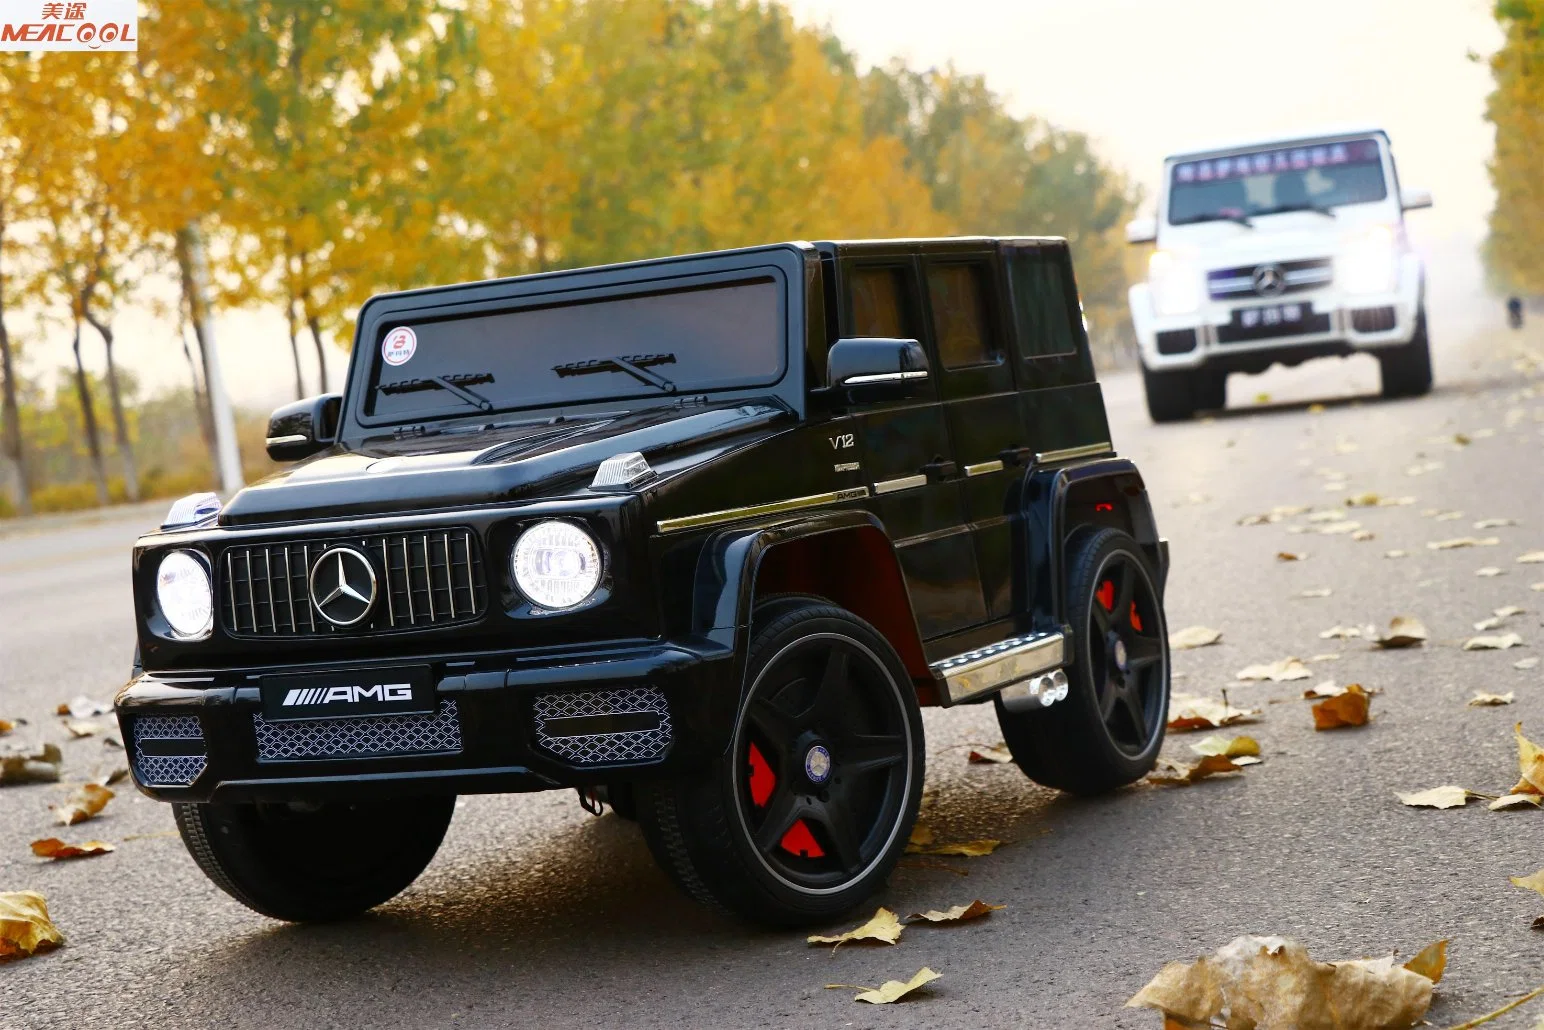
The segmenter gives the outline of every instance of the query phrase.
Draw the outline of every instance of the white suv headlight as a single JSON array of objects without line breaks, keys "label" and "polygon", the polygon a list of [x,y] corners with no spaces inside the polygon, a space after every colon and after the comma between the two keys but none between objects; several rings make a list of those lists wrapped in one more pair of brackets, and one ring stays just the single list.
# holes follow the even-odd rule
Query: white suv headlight
[{"label": "white suv headlight", "polygon": [[1345,240],[1338,263],[1337,276],[1340,286],[1345,292],[1356,294],[1385,293],[1394,291],[1397,287],[1399,253],[1395,233],[1388,225],[1375,225]]},{"label": "white suv headlight", "polygon": [[1186,314],[1199,310],[1203,297],[1203,277],[1195,265],[1169,251],[1157,250],[1149,258],[1148,280],[1156,314],[1161,316]]},{"label": "white suv headlight", "polygon": [[558,610],[575,607],[587,599],[599,583],[602,571],[602,561],[597,543],[585,530],[569,522],[550,520],[535,524],[523,532],[516,543],[511,556],[511,567],[516,584],[524,596],[539,608]]},{"label": "white suv headlight", "polygon": [[187,640],[196,640],[208,637],[212,629],[212,588],[208,567],[201,557],[190,551],[172,551],[162,559],[157,571],[156,594],[160,610],[176,637]]}]

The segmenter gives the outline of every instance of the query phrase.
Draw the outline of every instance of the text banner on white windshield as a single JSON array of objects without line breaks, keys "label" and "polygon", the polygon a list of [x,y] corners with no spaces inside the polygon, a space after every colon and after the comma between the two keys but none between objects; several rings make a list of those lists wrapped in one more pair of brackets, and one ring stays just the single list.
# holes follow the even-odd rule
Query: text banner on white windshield
[{"label": "text banner on white windshield", "polygon": [[1307,146],[1274,149],[1182,163],[1175,166],[1174,178],[1177,183],[1212,182],[1273,173],[1358,164],[1378,163],[1381,158],[1376,140],[1367,139]]}]

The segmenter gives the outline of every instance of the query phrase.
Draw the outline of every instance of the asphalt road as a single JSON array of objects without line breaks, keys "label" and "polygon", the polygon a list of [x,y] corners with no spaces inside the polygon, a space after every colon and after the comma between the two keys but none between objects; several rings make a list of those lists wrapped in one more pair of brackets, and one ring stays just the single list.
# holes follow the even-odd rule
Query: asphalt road
[{"label": "asphalt road", "polygon": [[[1232,383],[1232,411],[1191,425],[1149,426],[1134,377],[1106,381],[1116,445],[1144,469],[1174,558],[1167,605],[1172,629],[1202,622],[1225,632],[1220,646],[1176,654],[1177,688],[1260,708],[1264,762],[1238,777],[1181,789],[1138,786],[1095,801],[1074,801],[1030,784],[1011,766],[967,765],[965,745],[1000,740],[989,709],[928,712],[929,790],[923,817],[941,840],[994,837],[1010,843],[989,857],[903,865],[878,901],[902,913],[979,899],[1008,906],[987,919],[955,928],[911,928],[896,947],[809,948],[800,934],[759,932],[710,916],[676,893],[652,863],[635,825],[581,812],[571,793],[464,798],[439,857],[407,893],[357,922],[313,928],[282,925],[246,911],[203,879],[175,836],[169,809],[123,788],[103,816],[64,835],[116,842],[116,854],[54,865],[32,859],[27,842],[53,833],[48,805],[65,795],[65,785],[0,788],[0,889],[41,889],[68,943],[52,953],[0,967],[0,1027],[869,1027],[1155,1028],[1158,1016],[1121,1007],[1166,961],[1206,953],[1244,932],[1295,936],[1320,959],[1413,952],[1436,938],[1452,937],[1451,962],[1430,1017],[1440,1027],[1472,1017],[1544,982],[1544,937],[1529,927],[1544,901],[1506,882],[1544,864],[1544,813],[1403,808],[1393,794],[1452,782],[1495,794],[1516,779],[1511,725],[1520,718],[1544,740],[1544,670],[1514,670],[1518,657],[1540,653],[1543,565],[1515,565],[1515,556],[1544,547],[1544,372],[1514,369],[1499,340],[1439,352],[1439,389],[1422,401],[1380,402],[1372,363],[1329,363]],[[60,740],[70,781],[121,762],[121,752],[95,738],[67,742],[52,708],[81,692],[105,698],[123,681],[132,647],[126,546],[156,510],[0,529],[0,715],[30,720],[10,740]],[[1317,675],[1382,688],[1367,728],[1315,734],[1300,683],[1239,685],[1232,674],[1246,664],[1330,653],[1312,663]],[[1305,518],[1241,528],[1238,517],[1280,505],[1328,506],[1364,490],[1417,498],[1412,505],[1351,510],[1376,539],[1288,532]],[[1421,616],[1433,638],[1424,648],[1391,653],[1317,636],[1331,625],[1384,621],[1405,611]],[[876,984],[929,966],[943,974],[925,997],[883,1009],[862,1005],[824,983]],[[1508,621],[1531,649],[1465,653],[1457,645],[1494,607],[1515,604],[1530,610]],[[1496,547],[1430,552],[1427,541],[1465,535],[1501,537]],[[1518,692],[1509,708],[1466,707],[1477,689]],[[1532,1026],[1544,1001],[1497,1022],[1497,1028]],[[1475,532],[1472,521],[1515,517],[1520,525]],[[1167,752],[1182,757],[1194,736],[1171,737]],[[1461,509],[1463,517],[1438,522],[1426,509]],[[1306,561],[1278,563],[1278,550],[1306,551]]]}]

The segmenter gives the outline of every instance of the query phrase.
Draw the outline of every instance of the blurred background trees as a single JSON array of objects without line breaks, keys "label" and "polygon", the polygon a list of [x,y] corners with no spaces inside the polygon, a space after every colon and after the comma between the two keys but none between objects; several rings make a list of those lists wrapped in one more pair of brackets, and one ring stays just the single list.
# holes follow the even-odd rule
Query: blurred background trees
[{"label": "blurred background trees", "polygon": [[1540,169],[1544,169],[1544,0],[1500,0],[1495,6],[1496,16],[1506,33],[1503,45],[1489,60],[1496,87],[1487,104],[1487,117],[1495,127],[1495,149],[1489,172],[1497,194],[1484,254],[1491,282],[1500,292],[1544,297],[1544,188],[1540,181]]},{"label": "blurred background trees", "polygon": [[[358,305],[383,290],[790,239],[978,233],[1065,235],[1071,240],[1097,349],[1108,359],[1124,346],[1126,273],[1122,226],[1139,198],[1085,137],[1012,112],[978,77],[896,63],[862,72],[838,38],[802,25],[769,0],[149,0],[143,7],[138,54],[0,54],[0,433],[12,507],[197,488],[211,483],[203,315],[227,308],[267,304],[286,314],[289,338],[271,341],[276,358],[294,363],[296,396],[319,390],[302,375],[301,348],[313,350],[326,375],[326,341],[347,342]],[[145,282],[173,283],[179,333],[164,346],[187,357],[188,389],[162,398],[142,398],[113,360],[114,314],[130,304],[156,304]],[[18,312],[65,329],[88,357],[60,376],[20,360],[40,345]],[[194,269],[197,244],[207,244],[211,275],[203,282]],[[260,466],[254,421],[243,432],[247,457]]]}]

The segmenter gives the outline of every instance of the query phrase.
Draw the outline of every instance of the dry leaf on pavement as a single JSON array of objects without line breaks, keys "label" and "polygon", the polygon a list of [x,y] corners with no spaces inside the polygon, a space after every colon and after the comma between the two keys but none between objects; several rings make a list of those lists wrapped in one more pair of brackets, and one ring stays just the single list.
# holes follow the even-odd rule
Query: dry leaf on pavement
[{"label": "dry leaf on pavement", "polygon": [[1319,639],[1349,639],[1361,637],[1363,632],[1362,628],[1337,625],[1328,630],[1318,633]]},{"label": "dry leaf on pavement", "polygon": [[1198,625],[1184,628],[1170,633],[1169,642],[1171,650],[1180,650],[1197,648],[1218,643],[1222,636],[1221,631]]},{"label": "dry leaf on pavement", "polygon": [[1544,800],[1539,794],[1513,793],[1492,800],[1488,806],[1489,810],[1496,811],[1518,809],[1528,807],[1538,808]]},{"label": "dry leaf on pavement", "polygon": [[0,892],[0,960],[30,955],[63,943],[63,936],[48,917],[45,895],[34,891]]},{"label": "dry leaf on pavement", "polygon": [[1224,737],[1220,735],[1211,735],[1196,743],[1190,745],[1190,749],[1197,754],[1205,756],[1220,755],[1233,759],[1241,757],[1256,757],[1260,755],[1260,744],[1253,738],[1248,736]]},{"label": "dry leaf on pavement", "polygon": [[1439,983],[1446,968],[1448,939],[1443,939],[1429,945],[1407,962],[1403,964],[1404,968],[1424,977],[1434,984]]},{"label": "dry leaf on pavement", "polygon": [[1364,542],[1372,540],[1376,538],[1376,534],[1369,530],[1358,530],[1351,534],[1351,540],[1358,542]]},{"label": "dry leaf on pavement", "polygon": [[97,701],[85,695],[81,695],[68,702],[59,704],[56,709],[56,714],[60,716],[69,716],[80,719],[107,714],[113,710],[110,702]]},{"label": "dry leaf on pavement", "polygon": [[1492,613],[1494,617],[1503,619],[1526,613],[1526,609],[1516,605],[1508,605],[1493,609]]},{"label": "dry leaf on pavement", "polygon": [[62,760],[62,753],[57,745],[48,742],[36,751],[7,754],[0,757],[0,785],[45,782],[56,782],[59,778],[59,766]]},{"label": "dry leaf on pavement", "polygon": [[907,917],[907,922],[922,921],[933,923],[952,923],[963,922],[989,915],[994,911],[1004,909],[1006,905],[990,905],[978,899],[966,905],[957,905],[945,910],[930,910],[926,912],[914,913]]},{"label": "dry leaf on pavement", "polygon": [[1525,877],[1514,876],[1509,878],[1511,883],[1518,887],[1534,891],[1544,896],[1544,868]]},{"label": "dry leaf on pavement", "polygon": [[1534,563],[1544,563],[1544,551],[1531,551],[1519,556],[1515,559],[1517,563],[1531,564]]},{"label": "dry leaf on pavement", "polygon": [[833,936],[810,935],[806,940],[811,944],[831,944],[835,946],[854,941],[875,941],[893,945],[897,942],[904,928],[895,913],[881,906],[870,920],[858,927],[841,934]]},{"label": "dry leaf on pavement", "polygon": [[115,795],[114,791],[95,783],[87,783],[80,786],[63,805],[54,806],[56,821],[63,825],[73,825],[95,817]]},{"label": "dry leaf on pavement", "polygon": [[1515,692],[1509,691],[1504,694],[1499,694],[1477,691],[1472,698],[1468,700],[1467,705],[1479,707],[1488,706],[1499,706],[1513,703],[1515,699]]},{"label": "dry leaf on pavement", "polygon": [[1470,547],[1485,546],[1496,546],[1501,541],[1496,537],[1477,538],[1473,537],[1460,537],[1436,541],[1431,541],[1426,544],[1427,548],[1433,550],[1447,550]]},{"label": "dry leaf on pavement", "polygon": [[1518,749],[1520,778],[1518,783],[1512,787],[1510,793],[1544,794],[1544,750],[1527,738],[1522,731],[1522,723],[1518,722],[1513,729]]},{"label": "dry leaf on pavement", "polygon": [[1369,706],[1369,694],[1358,684],[1348,684],[1344,692],[1316,703],[1311,707],[1316,731],[1365,725],[1368,720]]},{"label": "dry leaf on pavement", "polygon": [[1007,764],[1013,761],[1012,755],[1007,749],[1005,745],[1000,744],[995,746],[978,746],[971,748],[968,754],[968,762],[974,764]]},{"label": "dry leaf on pavement", "polygon": [[1395,559],[1407,557],[1409,553],[1401,549],[1393,549],[1384,552],[1384,557],[1390,559]]},{"label": "dry leaf on pavement", "polygon": [[1410,615],[1397,615],[1390,622],[1388,631],[1382,634],[1369,626],[1367,635],[1378,649],[1397,649],[1421,645],[1428,637],[1428,631],[1424,625],[1417,617]]},{"label": "dry leaf on pavement", "polygon": [[1192,694],[1176,693],[1170,698],[1168,729],[1175,732],[1183,732],[1217,728],[1238,723],[1254,721],[1260,713],[1258,709],[1250,710],[1236,708],[1224,702]]},{"label": "dry leaf on pavement", "polygon": [[1307,556],[1305,553],[1285,551],[1279,551],[1276,556],[1277,560],[1281,562],[1294,562],[1306,560]]},{"label": "dry leaf on pavement", "polygon": [[65,729],[76,739],[93,736],[101,733],[104,727],[100,724],[84,719],[66,719],[63,723]]},{"label": "dry leaf on pavement", "polygon": [[1344,520],[1347,513],[1342,509],[1325,509],[1312,513],[1305,520],[1310,523],[1331,523]]},{"label": "dry leaf on pavement", "polygon": [[1151,783],[1168,786],[1187,786],[1215,775],[1241,772],[1245,764],[1253,764],[1249,758],[1234,760],[1222,755],[1208,755],[1192,765],[1186,765],[1161,758],[1157,766],[1145,779]]},{"label": "dry leaf on pavement", "polygon": [[912,843],[907,846],[906,853],[939,856],[970,857],[981,857],[991,854],[1003,842],[993,839],[980,839],[970,841],[922,844]]},{"label": "dry leaf on pavement", "polygon": [[30,846],[34,855],[46,859],[59,860],[100,855],[114,851],[116,846],[106,842],[94,840],[78,845],[71,845],[58,838],[46,838],[33,841]]},{"label": "dry leaf on pavement", "polygon": [[1332,588],[1327,587],[1319,588],[1306,589],[1299,592],[1298,597],[1307,599],[1316,598],[1324,598],[1332,595]]},{"label": "dry leaf on pavement", "polygon": [[1460,786],[1454,785],[1445,785],[1417,792],[1396,794],[1402,804],[1412,807],[1426,807],[1438,809],[1445,809],[1464,806],[1470,798],[1478,795]]},{"label": "dry leaf on pavement", "polygon": [[1326,535],[1338,535],[1352,533],[1361,529],[1361,523],[1353,520],[1346,520],[1342,521],[1332,522],[1318,526],[1315,532]]},{"label": "dry leaf on pavement", "polygon": [[1529,670],[1538,666],[1541,660],[1537,657],[1528,657],[1519,660],[1513,663],[1513,668],[1520,670]]},{"label": "dry leaf on pavement", "polygon": [[1262,681],[1281,682],[1311,678],[1312,674],[1308,667],[1295,657],[1288,657],[1275,662],[1248,666],[1236,673],[1236,679],[1243,681]]},{"label": "dry leaf on pavement", "polygon": [[1515,633],[1508,633],[1499,635],[1471,637],[1463,643],[1462,649],[1467,651],[1499,649],[1503,650],[1523,645],[1522,637]]},{"label": "dry leaf on pavement", "polygon": [[1337,1027],[1354,1030],[1412,1026],[1425,1014],[1431,1002],[1433,979],[1394,963],[1392,958],[1325,963],[1313,960],[1300,944],[1282,937],[1239,937],[1215,953],[1191,963],[1171,962],[1125,1005],[1159,1010],[1181,1026],[1208,1026],[1225,1011],[1229,1027]]},{"label": "dry leaf on pavement", "polygon": [[1302,695],[1303,699],[1313,700],[1338,696],[1346,692],[1346,688],[1339,686],[1332,680],[1326,680],[1304,691]]},{"label": "dry leaf on pavement", "polygon": [[1505,571],[1498,567],[1492,566],[1486,566],[1476,570],[1475,575],[1484,578],[1491,578],[1499,576]]},{"label": "dry leaf on pavement", "polygon": [[844,984],[827,984],[826,989],[854,989],[861,991],[853,1000],[876,1004],[890,1004],[908,995],[919,988],[941,977],[941,975],[924,966],[908,982],[888,981],[878,988],[868,988]]},{"label": "dry leaf on pavement", "polygon": [[14,730],[16,723],[10,720],[0,719],[0,735],[4,735]]},{"label": "dry leaf on pavement", "polygon": [[1488,518],[1477,520],[1472,524],[1472,528],[1479,530],[1516,526],[1518,523],[1516,519],[1503,517],[1501,518]]}]

